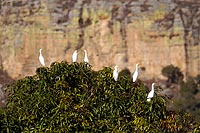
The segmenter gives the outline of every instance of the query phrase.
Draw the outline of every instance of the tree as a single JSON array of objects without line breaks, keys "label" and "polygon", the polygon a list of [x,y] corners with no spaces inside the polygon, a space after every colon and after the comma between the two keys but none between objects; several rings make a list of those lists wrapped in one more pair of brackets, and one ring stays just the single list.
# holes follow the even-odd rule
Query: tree
[{"label": "tree", "polygon": [[131,78],[131,73],[129,69],[127,68],[124,69],[119,72],[119,77],[126,76],[127,78]]},{"label": "tree", "polygon": [[166,105],[165,98],[156,94],[154,98],[149,102],[146,101],[146,97],[147,91],[143,83],[141,83],[134,87],[131,79],[125,76],[116,82],[112,76],[113,69],[106,67],[98,71],[92,71],[90,64],[80,63],[75,63],[69,64],[66,62],[53,62],[50,67],[41,67],[36,70],[36,75],[27,77],[7,86],[6,91],[9,95],[6,108],[1,110],[0,111],[0,128],[2,132],[184,132],[190,129],[199,131],[198,126],[200,124],[195,125],[192,121],[192,117],[185,113],[181,114],[167,110]]},{"label": "tree", "polygon": [[169,65],[165,67],[162,69],[162,74],[169,79],[166,80],[170,83],[181,83],[182,82],[184,77],[182,73],[179,68],[172,65]]},{"label": "tree", "polygon": [[190,78],[187,80],[188,81],[184,83],[184,81],[181,85],[181,93],[183,97],[187,98],[191,98],[198,92],[197,88],[197,84],[195,82],[194,78]]}]

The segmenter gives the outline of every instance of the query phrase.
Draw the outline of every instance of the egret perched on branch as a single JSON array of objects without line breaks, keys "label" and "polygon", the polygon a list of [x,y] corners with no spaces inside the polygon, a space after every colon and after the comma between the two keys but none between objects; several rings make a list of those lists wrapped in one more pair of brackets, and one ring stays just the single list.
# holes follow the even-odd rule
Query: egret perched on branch
[{"label": "egret perched on branch", "polygon": [[150,99],[154,97],[154,87],[155,83],[152,83],[152,88],[147,97],[147,100],[148,102],[152,100]]},{"label": "egret perched on branch", "polygon": [[139,72],[138,67],[139,69],[139,64],[136,64],[135,73],[134,71],[133,78],[133,82],[135,82],[136,81],[139,74],[138,70]]},{"label": "egret perched on branch", "polygon": [[118,67],[117,64],[114,68],[113,75],[114,80],[117,81],[118,77]]},{"label": "egret perched on branch", "polygon": [[77,61],[77,50],[75,50],[72,56],[72,61],[75,62]]},{"label": "egret perched on branch", "polygon": [[84,50],[85,55],[84,56],[84,61],[85,63],[89,63],[88,56],[87,57],[87,52],[88,51]]},{"label": "egret perched on branch", "polygon": [[45,66],[44,58],[42,54],[42,49],[40,49],[39,60],[42,66]]}]

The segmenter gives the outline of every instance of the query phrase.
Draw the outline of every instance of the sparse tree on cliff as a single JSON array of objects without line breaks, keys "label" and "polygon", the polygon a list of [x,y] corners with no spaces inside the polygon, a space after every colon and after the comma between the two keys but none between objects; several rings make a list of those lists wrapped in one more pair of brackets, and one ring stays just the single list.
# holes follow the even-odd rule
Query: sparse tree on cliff
[{"label": "sparse tree on cliff", "polygon": [[179,68],[172,65],[170,65],[165,67],[162,69],[162,73],[166,78],[167,76],[167,82],[172,83],[181,83],[182,82],[184,77],[182,73]]}]

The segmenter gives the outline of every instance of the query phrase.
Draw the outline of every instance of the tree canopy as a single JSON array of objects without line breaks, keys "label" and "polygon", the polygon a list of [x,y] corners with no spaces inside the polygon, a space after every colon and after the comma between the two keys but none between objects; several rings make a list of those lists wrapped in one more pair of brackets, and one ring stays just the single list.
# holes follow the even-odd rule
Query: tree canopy
[{"label": "tree canopy", "polygon": [[67,62],[53,62],[50,67],[45,67],[37,68],[35,75],[26,77],[13,83],[5,88],[7,95],[8,93],[7,107],[0,110],[0,128],[2,132],[175,132],[200,131],[199,123],[195,122],[189,113],[174,112],[167,109],[165,97],[156,94],[154,98],[149,102],[147,102],[147,95],[149,91],[140,80],[135,83],[133,83],[130,77],[122,74],[117,82],[113,80],[113,70],[109,67],[105,67],[101,70],[97,71],[92,70],[91,66],[86,63],[74,63],[70,64]]}]

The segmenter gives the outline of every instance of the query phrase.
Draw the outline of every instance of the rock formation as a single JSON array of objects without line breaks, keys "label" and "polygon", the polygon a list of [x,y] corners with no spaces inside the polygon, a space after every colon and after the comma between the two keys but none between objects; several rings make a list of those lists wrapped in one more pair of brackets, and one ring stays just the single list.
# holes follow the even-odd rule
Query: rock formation
[{"label": "rock formation", "polygon": [[76,48],[79,54],[78,61],[83,61],[84,55],[83,49],[87,49],[90,62],[94,69],[98,69],[104,66],[111,66],[118,65],[119,69],[128,68],[133,72],[136,63],[139,63],[142,68],[140,71],[141,75],[140,78],[144,78],[149,79],[154,77],[163,78],[161,74],[162,68],[170,64],[177,66],[183,71],[186,76],[200,74],[200,46],[199,42],[200,34],[200,2],[192,0],[112,0],[70,0],[66,1],[60,0],[1,0],[0,5],[1,14],[0,15],[0,55],[2,59],[0,63],[2,67],[12,78],[17,79],[34,73],[37,67],[41,67],[38,60],[39,48],[43,48],[43,53],[47,66],[56,61],[66,60],[71,63],[71,55]]}]

